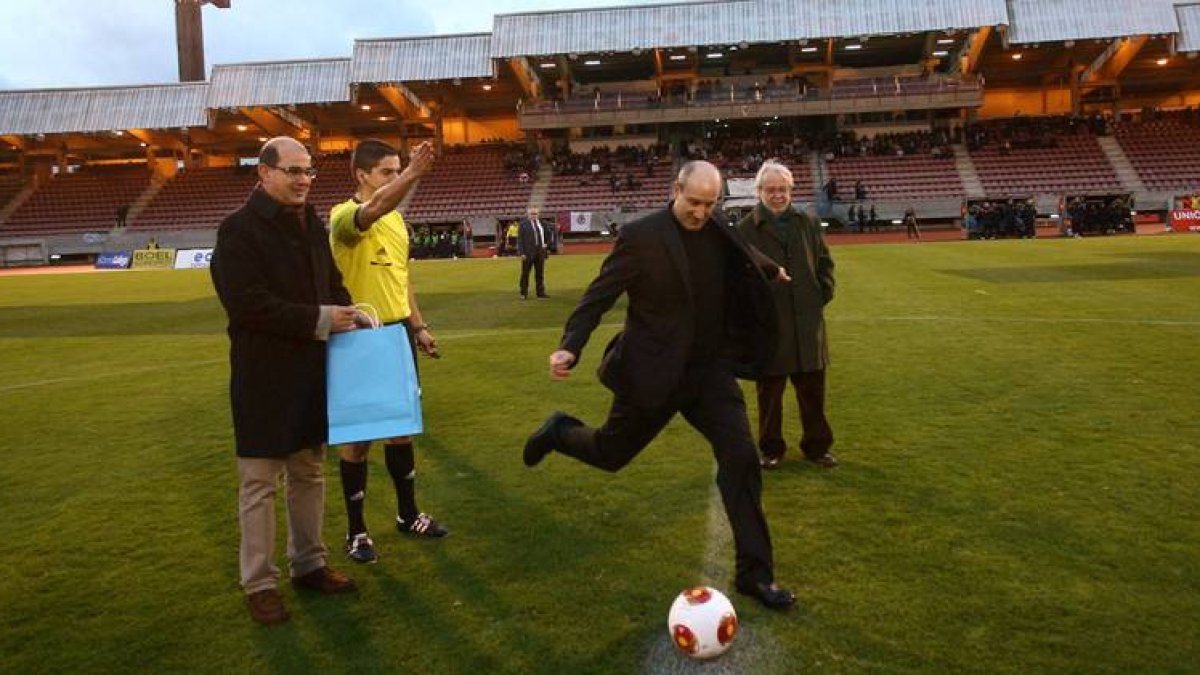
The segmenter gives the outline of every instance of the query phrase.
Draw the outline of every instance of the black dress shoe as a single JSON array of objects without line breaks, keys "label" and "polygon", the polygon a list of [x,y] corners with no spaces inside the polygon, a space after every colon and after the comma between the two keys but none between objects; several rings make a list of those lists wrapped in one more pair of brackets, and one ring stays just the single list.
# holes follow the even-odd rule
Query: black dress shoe
[{"label": "black dress shoe", "polygon": [[765,470],[773,470],[778,469],[783,459],[782,453],[777,455],[763,455],[761,462],[761,468]]},{"label": "black dress shoe", "polygon": [[555,449],[559,441],[558,434],[558,426],[563,419],[568,418],[564,412],[554,412],[545,421],[526,441],[523,452],[523,459],[526,466],[532,467],[540,463],[545,456]]},{"label": "black dress shoe", "polygon": [[765,606],[771,609],[784,610],[793,606],[796,600],[794,594],[787,590],[772,584],[754,582],[746,584],[739,583],[736,587],[738,593],[756,598]]},{"label": "black dress shoe", "polygon": [[544,293],[539,293],[538,295],[537,293],[537,298],[544,299],[549,298],[548,294]]},{"label": "black dress shoe", "polygon": [[823,468],[832,468],[837,467],[839,463],[835,456],[827,452],[822,455],[814,457],[806,457],[807,460]]}]

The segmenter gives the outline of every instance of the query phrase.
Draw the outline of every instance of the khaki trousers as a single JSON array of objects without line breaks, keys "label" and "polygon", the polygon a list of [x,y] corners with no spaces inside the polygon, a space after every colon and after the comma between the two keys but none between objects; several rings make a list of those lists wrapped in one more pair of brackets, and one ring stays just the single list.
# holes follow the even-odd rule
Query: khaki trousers
[{"label": "khaki trousers", "polygon": [[240,559],[241,585],[247,594],[278,587],[279,570],[274,561],[276,534],[275,497],[280,475],[285,475],[288,525],[287,552],[291,577],[301,576],[326,565],[327,553],[321,535],[324,501],[324,449],[297,451],[285,458],[238,458],[239,489]]}]

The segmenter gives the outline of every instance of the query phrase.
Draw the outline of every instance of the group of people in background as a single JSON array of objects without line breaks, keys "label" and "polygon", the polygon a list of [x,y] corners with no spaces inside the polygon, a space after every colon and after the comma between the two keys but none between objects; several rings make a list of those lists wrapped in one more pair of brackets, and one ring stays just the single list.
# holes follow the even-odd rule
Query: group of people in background
[{"label": "group of people in background", "polygon": [[460,226],[444,227],[433,227],[425,226],[418,229],[412,234],[411,258],[418,259],[470,257],[473,246],[470,224],[465,224]]},{"label": "group of people in background", "polygon": [[1077,197],[1069,202],[1065,210],[1065,224],[1067,228],[1066,234],[1075,236],[1099,234],[1132,233],[1135,229],[1132,212],[1132,198],[1118,197],[1109,198],[1101,197]]},{"label": "group of people in background", "polygon": [[1033,199],[1018,200],[1014,198],[1004,200],[983,200],[971,203],[967,208],[964,218],[964,226],[968,239],[1031,238],[1036,237],[1036,221],[1037,209]]}]

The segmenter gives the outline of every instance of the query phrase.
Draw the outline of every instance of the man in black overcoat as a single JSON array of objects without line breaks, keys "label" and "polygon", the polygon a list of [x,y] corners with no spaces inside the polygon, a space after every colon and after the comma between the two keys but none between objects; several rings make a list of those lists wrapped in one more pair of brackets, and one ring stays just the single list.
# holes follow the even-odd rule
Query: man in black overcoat
[{"label": "man in black overcoat", "polygon": [[767,278],[789,279],[779,266],[747,246],[736,229],[712,217],[723,187],[718,169],[704,161],[686,163],[674,185],[674,199],[668,208],[622,226],[613,250],[567,322],[560,346],[550,357],[551,377],[566,378],[603,315],[623,293],[629,297],[624,329],[608,344],[599,368],[600,381],[615,394],[607,420],[596,430],[561,412],[554,413],[526,443],[523,461],[532,467],[554,450],[598,468],[615,472],[632,460],[679,412],[710,442],[718,466],[717,483],[734,536],[737,590],[779,610],[794,605],[795,595],[775,584],[772,546],[761,502],[761,473],[741,391],[734,375],[754,376],[774,350],[774,313]]},{"label": "man in black overcoat", "polygon": [[277,590],[279,571],[274,563],[275,523],[274,501],[279,474],[286,474],[288,521],[288,557],[292,584],[299,589],[331,593],[354,591],[354,582],[327,566],[327,552],[321,537],[324,497],[323,448],[328,432],[326,405],[326,342],[331,332],[353,330],[360,318],[333,262],[325,226],[306,199],[315,174],[309,152],[294,139],[280,136],[264,144],[256,169],[260,182],[243,206],[220,223],[210,271],[218,297],[228,316],[230,347],[230,392],[239,476],[240,574],[251,618],[263,624],[281,623],[290,617]]}]

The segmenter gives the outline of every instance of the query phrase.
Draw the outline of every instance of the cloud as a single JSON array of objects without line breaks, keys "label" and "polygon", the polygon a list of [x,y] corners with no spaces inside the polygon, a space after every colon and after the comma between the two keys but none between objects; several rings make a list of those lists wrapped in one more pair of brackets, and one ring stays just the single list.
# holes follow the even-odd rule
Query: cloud
[{"label": "cloud", "polygon": [[147,3],[143,0],[107,0],[102,3],[73,0],[43,0],[33,3],[4,3],[5,20],[0,23],[0,64],[11,87],[61,87],[172,81],[178,78],[174,55],[174,24],[173,5],[166,3]]},{"label": "cloud", "polygon": [[[0,0],[0,88],[75,87],[173,82],[178,80],[174,4],[165,0]],[[491,31],[494,14],[601,6],[644,4],[630,0],[461,0],[432,4],[409,0],[233,0],[231,10],[205,5],[203,13],[207,74],[216,63],[350,56],[354,39]]]},{"label": "cloud", "polygon": [[414,0],[341,0],[335,3],[324,0],[292,0],[286,3],[245,0],[233,0],[232,9],[224,10],[209,6],[204,8],[204,23],[207,64],[211,70],[211,64],[351,56],[354,39],[428,34],[434,32],[434,22],[425,6]]}]

